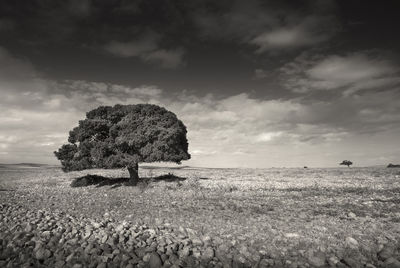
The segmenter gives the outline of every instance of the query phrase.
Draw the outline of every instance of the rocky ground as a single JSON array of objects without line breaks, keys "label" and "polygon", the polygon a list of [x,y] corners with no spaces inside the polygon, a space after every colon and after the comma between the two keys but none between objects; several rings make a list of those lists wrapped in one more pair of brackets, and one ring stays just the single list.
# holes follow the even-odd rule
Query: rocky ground
[{"label": "rocky ground", "polygon": [[215,256],[225,252],[220,252],[212,245],[210,237],[198,237],[193,230],[183,228],[175,230],[167,225],[151,228],[145,225],[139,225],[124,221],[120,222],[114,221],[108,214],[104,214],[104,220],[98,221],[83,217],[78,218],[58,211],[52,211],[40,210],[36,212],[28,211],[17,205],[1,204],[0,208],[1,214],[0,230],[1,234],[0,245],[0,267],[141,267],[198,267],[202,266],[223,267],[222,262]]},{"label": "rocky ground", "polygon": [[[198,176],[208,175],[208,180],[156,184],[148,188],[107,186],[103,187],[69,188],[71,178],[55,171],[40,171],[3,173],[0,182],[0,267],[259,267],[400,267],[400,240],[398,175],[372,173],[368,172],[343,173],[339,188],[335,186],[327,175],[321,179],[320,187],[316,187],[314,181],[302,181],[299,189],[296,180],[290,181],[291,173],[286,173],[264,184],[259,181],[248,183],[249,179],[234,180],[228,184],[209,171]],[[381,182],[370,188],[365,187],[365,180]],[[234,178],[235,174],[222,170],[222,175]],[[353,180],[350,185],[342,186],[351,174]],[[261,206],[262,202],[267,202],[275,206]],[[192,188],[201,194],[192,194]],[[258,185],[257,191],[251,188]],[[313,176],[321,175],[320,171]],[[177,172],[181,176],[186,174]]]},{"label": "rocky ground", "polygon": [[246,248],[236,248],[231,245],[218,244],[218,237],[200,236],[193,230],[182,228],[175,229],[166,224],[153,228],[146,225],[140,225],[125,221],[115,221],[106,213],[102,222],[83,217],[77,218],[59,211],[40,210],[35,212],[28,211],[17,205],[1,204],[0,209],[0,267],[126,267],[267,267],[371,267],[400,267],[400,263],[394,256],[399,254],[395,244],[386,244],[375,256],[370,256],[375,265],[367,262],[367,258],[360,253],[358,242],[353,238],[347,236],[346,241],[352,254],[340,259],[334,256],[327,258],[325,253],[320,251],[307,251],[295,262],[278,258],[265,252],[252,253]]}]

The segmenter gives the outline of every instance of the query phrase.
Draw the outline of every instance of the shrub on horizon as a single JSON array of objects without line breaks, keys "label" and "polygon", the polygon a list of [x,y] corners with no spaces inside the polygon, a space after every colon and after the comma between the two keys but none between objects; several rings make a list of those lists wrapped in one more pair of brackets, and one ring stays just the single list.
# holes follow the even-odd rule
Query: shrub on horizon
[{"label": "shrub on horizon", "polygon": [[400,164],[394,164],[390,163],[387,167],[388,168],[400,168]]},{"label": "shrub on horizon", "polygon": [[354,163],[348,160],[344,160],[339,164],[341,165],[345,165],[349,167],[351,167],[349,166],[353,164]]}]

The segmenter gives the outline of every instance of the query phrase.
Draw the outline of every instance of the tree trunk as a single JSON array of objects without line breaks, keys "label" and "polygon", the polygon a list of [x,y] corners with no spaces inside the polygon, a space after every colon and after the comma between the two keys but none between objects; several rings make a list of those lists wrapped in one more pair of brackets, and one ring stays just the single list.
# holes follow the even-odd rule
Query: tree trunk
[{"label": "tree trunk", "polygon": [[128,170],[130,177],[129,182],[131,183],[129,184],[135,185],[137,184],[139,180],[138,171],[138,164],[133,165],[135,166],[129,167],[128,166]]}]

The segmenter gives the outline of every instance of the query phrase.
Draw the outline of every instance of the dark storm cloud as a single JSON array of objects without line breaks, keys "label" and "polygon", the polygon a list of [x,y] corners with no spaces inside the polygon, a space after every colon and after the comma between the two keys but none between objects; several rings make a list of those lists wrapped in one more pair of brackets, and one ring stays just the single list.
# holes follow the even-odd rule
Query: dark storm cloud
[{"label": "dark storm cloud", "polygon": [[75,0],[63,1],[34,0],[28,2],[4,1],[0,4],[1,16],[16,23],[16,33],[19,38],[35,42],[78,42],[89,45],[102,45],[111,41],[118,42],[130,42],[150,31],[158,35],[162,42],[162,49],[169,49],[180,44],[181,46],[193,42],[193,38],[202,35],[208,38],[229,39],[255,46],[260,53],[268,49],[297,47],[312,45],[326,40],[332,35],[336,25],[335,18],[332,14],[333,6],[329,0],[316,4],[311,1],[303,1],[295,4],[271,1],[192,1],[145,1],[141,0],[133,1],[99,1],[91,0],[79,1]]},{"label": "dark storm cloud", "polygon": [[55,45],[85,47],[91,48],[100,51],[105,50],[117,56],[124,57],[138,56],[145,62],[153,63],[165,68],[174,68],[183,64],[183,57],[184,51],[180,34],[185,27],[180,9],[181,3],[172,1],[129,1],[79,1],[75,0],[63,1],[55,1],[36,0],[25,3],[14,1],[4,1],[0,3],[0,16],[4,19],[0,20],[0,29],[9,29],[11,25],[15,26],[12,33],[7,36],[18,42],[41,46]]}]

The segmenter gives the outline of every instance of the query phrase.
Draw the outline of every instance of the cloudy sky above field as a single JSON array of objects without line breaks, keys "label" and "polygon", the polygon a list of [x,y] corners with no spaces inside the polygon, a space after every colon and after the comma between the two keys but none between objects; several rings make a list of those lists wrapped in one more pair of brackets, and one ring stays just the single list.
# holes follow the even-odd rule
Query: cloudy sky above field
[{"label": "cloudy sky above field", "polygon": [[176,113],[188,128],[189,149],[193,159],[183,164],[211,167],[264,167],[335,166],[344,159],[352,160],[357,166],[400,163],[400,70],[399,1],[363,1],[359,0],[327,1],[241,1],[237,0],[209,1],[161,1],[88,0],[50,1],[46,0],[18,1],[0,1],[0,163],[34,162],[57,164],[52,152],[67,140],[68,131],[91,109],[101,105],[148,103],[159,104]]}]

